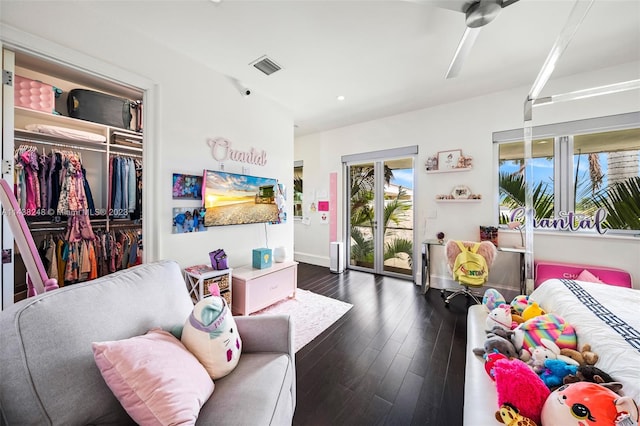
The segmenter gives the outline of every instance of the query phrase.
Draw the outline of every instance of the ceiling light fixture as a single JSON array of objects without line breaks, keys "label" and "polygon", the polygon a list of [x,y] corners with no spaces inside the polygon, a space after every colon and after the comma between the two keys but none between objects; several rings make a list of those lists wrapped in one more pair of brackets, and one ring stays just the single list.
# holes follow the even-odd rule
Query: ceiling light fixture
[{"label": "ceiling light fixture", "polygon": [[339,95],[338,97],[337,95],[337,100],[339,101],[343,101],[345,100],[345,96],[341,95]]}]

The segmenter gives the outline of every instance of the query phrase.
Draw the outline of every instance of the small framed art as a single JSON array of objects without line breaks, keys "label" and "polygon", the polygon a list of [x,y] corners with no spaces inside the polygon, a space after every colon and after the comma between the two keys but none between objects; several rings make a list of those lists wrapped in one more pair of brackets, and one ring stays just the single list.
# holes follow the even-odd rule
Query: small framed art
[{"label": "small framed art", "polygon": [[174,173],[173,176],[173,180],[172,195],[173,199],[193,199],[202,200],[202,176],[193,175],[189,175]]},{"label": "small framed art", "polygon": [[457,168],[459,160],[462,155],[462,152],[459,148],[458,150],[440,151],[438,153],[438,159],[437,163],[438,170],[448,170]]}]

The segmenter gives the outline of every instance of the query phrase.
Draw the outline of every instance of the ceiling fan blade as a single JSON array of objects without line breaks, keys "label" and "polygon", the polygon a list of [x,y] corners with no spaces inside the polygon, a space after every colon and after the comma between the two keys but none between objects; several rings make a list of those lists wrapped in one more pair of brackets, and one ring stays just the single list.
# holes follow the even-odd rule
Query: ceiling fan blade
[{"label": "ceiling fan blade", "polygon": [[463,13],[467,10],[470,5],[480,0],[405,0],[416,3],[423,4],[438,8],[451,10]]},{"label": "ceiling fan blade", "polygon": [[458,75],[462,67],[463,62],[470,52],[481,29],[481,27],[475,28],[471,28],[467,27],[458,46],[456,51],[445,76],[446,79],[454,78]]}]

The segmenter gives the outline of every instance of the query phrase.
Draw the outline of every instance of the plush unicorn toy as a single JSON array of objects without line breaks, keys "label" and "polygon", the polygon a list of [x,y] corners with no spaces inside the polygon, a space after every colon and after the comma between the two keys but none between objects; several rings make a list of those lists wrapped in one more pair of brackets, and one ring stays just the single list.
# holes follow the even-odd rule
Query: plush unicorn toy
[{"label": "plush unicorn toy", "polygon": [[224,298],[216,296],[212,296],[204,299],[196,304],[183,329],[181,338],[182,342],[189,351],[194,354],[213,379],[218,379],[230,373],[238,364],[241,352],[242,343],[234,320]]}]

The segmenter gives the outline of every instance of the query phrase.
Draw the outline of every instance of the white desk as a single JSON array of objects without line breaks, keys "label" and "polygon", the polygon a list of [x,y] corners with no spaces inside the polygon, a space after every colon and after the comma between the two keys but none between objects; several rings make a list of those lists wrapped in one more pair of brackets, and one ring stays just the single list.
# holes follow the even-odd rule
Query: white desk
[{"label": "white desk", "polygon": [[[421,284],[422,294],[426,294],[431,286],[430,284],[431,279],[430,274],[431,267],[430,262],[430,250],[431,246],[444,246],[445,243],[434,239],[432,240],[427,240],[422,243],[422,271]],[[520,282],[520,294],[525,294],[526,289],[525,288],[526,281],[525,280],[525,248],[498,247],[498,252],[513,253],[519,254]]]}]

